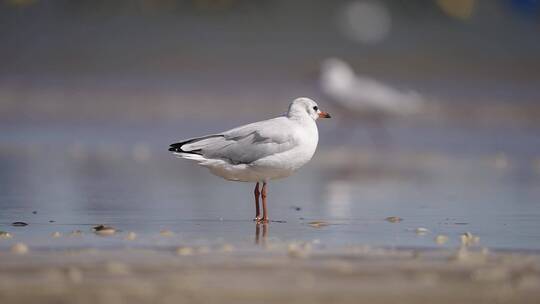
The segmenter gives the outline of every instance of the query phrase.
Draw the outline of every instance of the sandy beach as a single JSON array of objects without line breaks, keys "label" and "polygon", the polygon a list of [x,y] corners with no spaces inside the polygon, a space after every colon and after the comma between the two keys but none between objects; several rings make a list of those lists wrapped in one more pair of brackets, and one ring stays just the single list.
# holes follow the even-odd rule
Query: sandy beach
[{"label": "sandy beach", "polygon": [[445,249],[389,249],[364,246],[350,246],[339,248],[326,248],[325,244],[307,242],[286,244],[270,242],[249,248],[236,248],[230,245],[190,246],[156,249],[93,249],[87,248],[77,249],[30,251],[24,254],[2,251],[0,255],[0,303],[278,303],[536,303],[540,295],[540,257],[537,253],[491,252],[477,248]]}]

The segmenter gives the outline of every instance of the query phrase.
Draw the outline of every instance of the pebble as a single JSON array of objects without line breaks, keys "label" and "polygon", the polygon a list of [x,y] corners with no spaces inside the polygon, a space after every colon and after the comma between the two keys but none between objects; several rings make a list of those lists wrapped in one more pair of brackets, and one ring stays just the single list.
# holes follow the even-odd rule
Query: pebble
[{"label": "pebble", "polygon": [[0,231],[0,238],[5,239],[9,239],[13,237],[11,233],[4,231]]},{"label": "pebble", "polygon": [[161,236],[168,237],[174,236],[174,233],[172,231],[168,230],[161,230],[160,233]]},{"label": "pebble", "polygon": [[32,214],[37,214],[37,211],[32,211]]},{"label": "pebble", "polygon": [[387,217],[385,220],[392,223],[398,223],[402,221],[403,219],[399,217],[395,216],[389,216],[391,217]]},{"label": "pebble", "polygon": [[93,227],[94,232],[99,235],[105,236],[112,235],[116,233],[116,229],[110,226],[103,225],[100,225]]},{"label": "pebble", "polygon": [[52,233],[51,236],[54,238],[58,238],[62,236],[62,235],[61,233],[57,231],[57,232]]},{"label": "pebble", "polygon": [[29,249],[27,245],[23,243],[15,243],[11,248],[11,252],[17,254],[24,254],[28,253]]},{"label": "pebble", "polygon": [[193,255],[194,251],[193,252],[193,248],[186,246],[180,246],[182,247],[178,247],[176,251],[177,255],[184,256],[188,256]]},{"label": "pebble", "polygon": [[429,231],[428,229],[423,227],[420,227],[415,229],[416,234],[420,235],[424,235],[430,232]]},{"label": "pebble", "polygon": [[23,227],[28,225],[28,223],[19,221],[15,222],[14,221],[11,225],[15,227]]},{"label": "pebble", "polygon": [[308,225],[310,225],[312,227],[318,228],[326,226],[330,225],[329,224],[328,222],[320,221],[312,221],[314,222],[309,222]]},{"label": "pebble", "polygon": [[125,239],[128,240],[135,240],[137,238],[137,234],[134,232],[130,232],[126,235]]},{"label": "pebble", "polygon": [[437,244],[441,245],[445,244],[448,240],[448,237],[445,235],[437,235],[434,240]]}]

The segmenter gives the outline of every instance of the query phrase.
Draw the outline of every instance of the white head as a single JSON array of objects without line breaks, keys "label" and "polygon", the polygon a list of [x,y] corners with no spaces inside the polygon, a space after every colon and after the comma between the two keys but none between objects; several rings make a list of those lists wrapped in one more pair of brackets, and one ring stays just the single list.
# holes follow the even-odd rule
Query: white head
[{"label": "white head", "polygon": [[330,118],[331,116],[326,112],[321,111],[318,106],[316,102],[309,98],[305,97],[301,97],[296,99],[290,104],[289,109],[287,115],[289,117],[296,117],[301,118],[306,117],[310,117],[314,120],[317,120],[319,118]]},{"label": "white head", "polygon": [[336,58],[329,58],[324,60],[321,66],[321,74],[320,79],[323,89],[334,88],[342,88],[347,87],[354,81],[355,77],[355,73],[351,66],[346,62],[340,59]]}]

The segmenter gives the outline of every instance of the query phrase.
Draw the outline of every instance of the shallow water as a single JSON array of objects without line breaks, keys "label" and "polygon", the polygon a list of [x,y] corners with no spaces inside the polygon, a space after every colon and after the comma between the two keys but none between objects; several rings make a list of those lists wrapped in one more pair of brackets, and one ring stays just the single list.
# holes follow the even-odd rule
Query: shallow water
[{"label": "shallow water", "polygon": [[[290,178],[269,183],[269,211],[273,222],[264,230],[253,223],[254,210],[251,184],[227,182],[188,161],[174,159],[166,150],[168,142],[205,131],[194,131],[203,123],[178,126],[82,126],[70,125],[10,127],[2,136],[0,159],[0,230],[11,232],[15,238],[0,241],[0,249],[22,241],[35,248],[46,249],[80,247],[167,247],[185,244],[233,244],[237,247],[251,248],[261,242],[315,241],[325,246],[362,245],[392,247],[458,247],[461,233],[470,232],[480,237],[479,245],[493,249],[540,250],[540,158],[537,130],[467,130],[456,128],[389,127],[393,141],[383,147],[375,145],[360,132],[342,140],[332,132],[342,133],[331,125],[321,130],[321,145],[313,161]],[[104,237],[93,234],[91,228],[98,224],[110,224],[121,231],[114,236]],[[433,239],[440,234],[447,235],[450,239],[445,245],[437,245]],[[403,219],[400,223],[390,223],[384,219],[395,215]],[[133,241],[123,240],[130,230],[139,236]],[[27,227],[12,227],[14,221],[28,222]],[[420,226],[430,231],[420,236],[414,230]],[[68,237],[73,230],[82,230],[80,237]],[[326,225],[314,227],[308,223],[322,220]],[[163,230],[174,232],[167,238],[159,233]],[[51,234],[58,231],[64,237],[52,238]]]}]

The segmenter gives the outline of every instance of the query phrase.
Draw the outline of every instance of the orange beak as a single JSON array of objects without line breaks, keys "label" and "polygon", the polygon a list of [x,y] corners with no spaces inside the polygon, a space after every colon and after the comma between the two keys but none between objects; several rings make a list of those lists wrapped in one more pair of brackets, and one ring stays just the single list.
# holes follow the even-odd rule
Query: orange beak
[{"label": "orange beak", "polygon": [[331,118],[331,115],[329,113],[321,111],[319,114],[319,118]]}]

